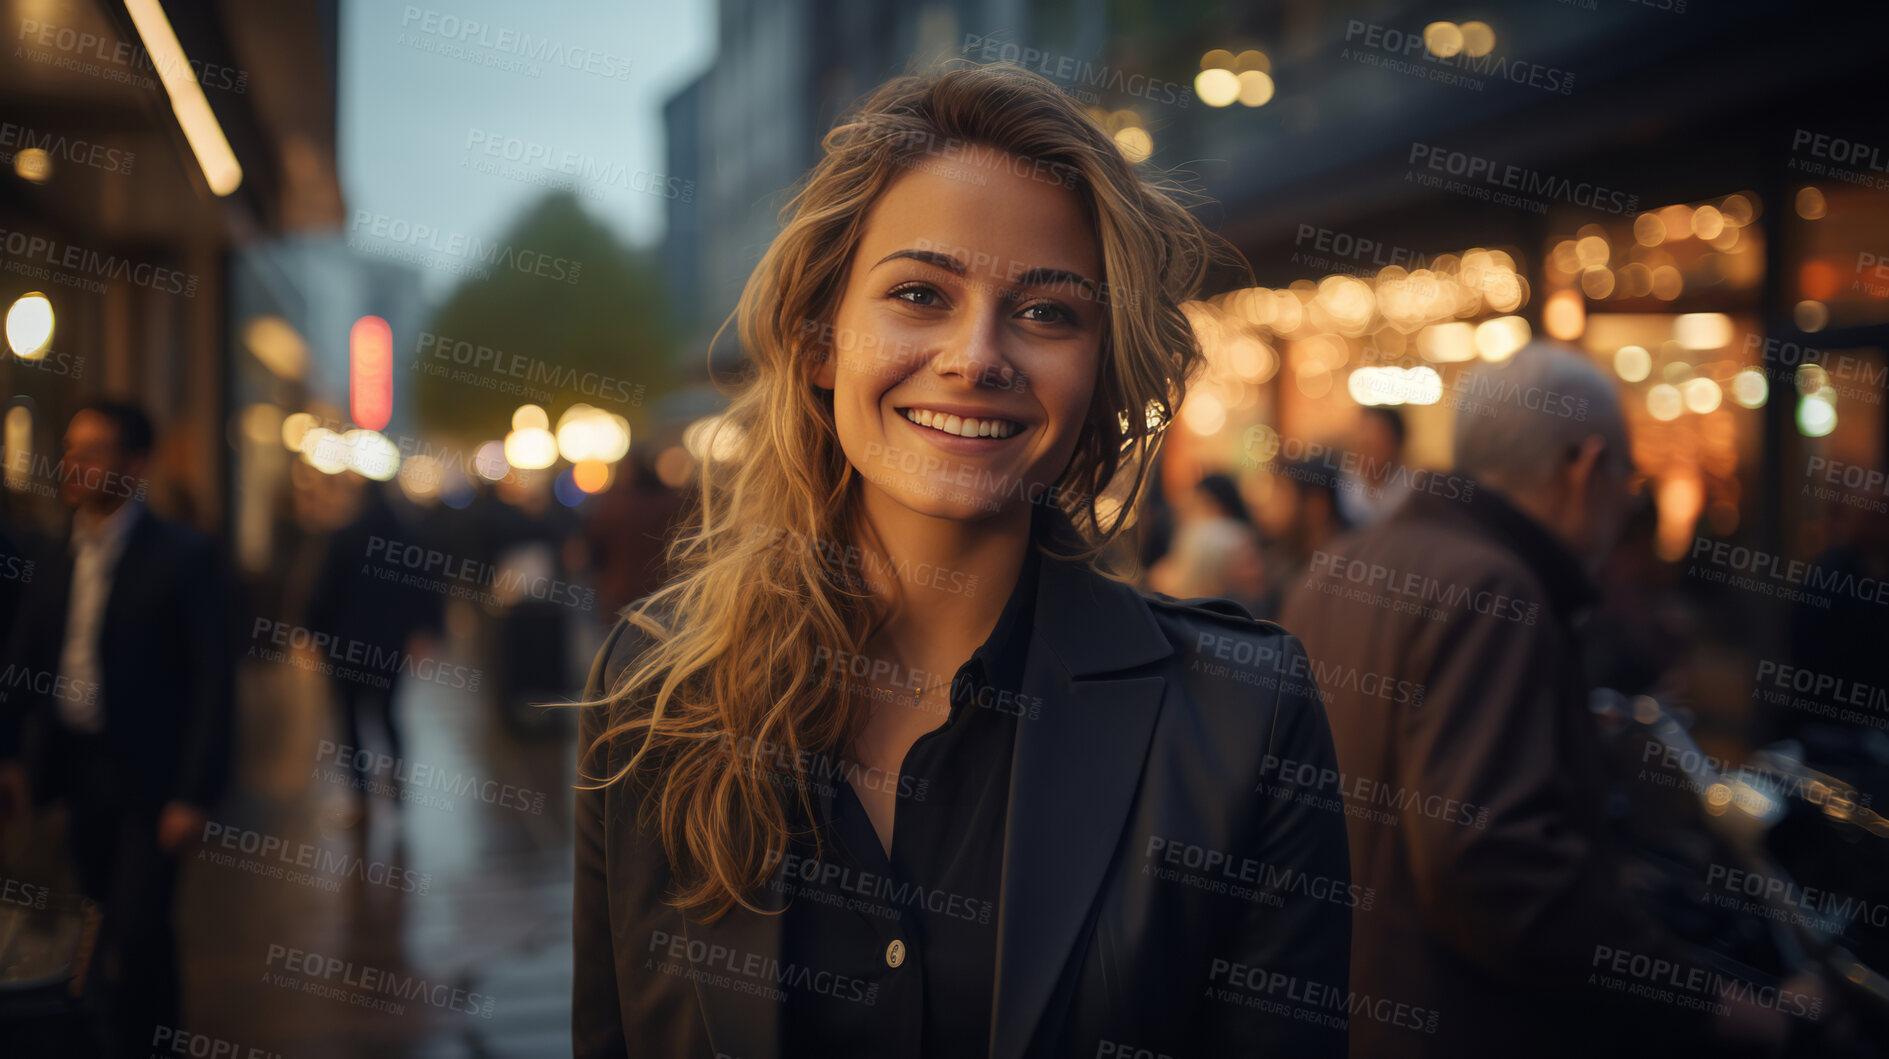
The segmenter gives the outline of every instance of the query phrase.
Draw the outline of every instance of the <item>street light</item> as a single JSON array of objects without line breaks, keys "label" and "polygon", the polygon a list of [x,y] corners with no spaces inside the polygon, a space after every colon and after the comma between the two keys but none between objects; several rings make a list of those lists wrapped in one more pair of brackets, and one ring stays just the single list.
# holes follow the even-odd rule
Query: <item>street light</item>
[{"label": "street light", "polygon": [[16,299],[6,316],[6,330],[8,345],[14,353],[24,359],[35,360],[43,357],[50,347],[54,331],[54,313],[50,300],[41,292],[31,292]]}]

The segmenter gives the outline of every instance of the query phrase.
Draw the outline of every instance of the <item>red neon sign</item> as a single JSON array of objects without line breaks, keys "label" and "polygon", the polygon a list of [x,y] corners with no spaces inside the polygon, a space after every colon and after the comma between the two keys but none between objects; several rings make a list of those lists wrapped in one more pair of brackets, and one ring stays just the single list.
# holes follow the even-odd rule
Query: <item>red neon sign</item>
[{"label": "red neon sign", "polygon": [[378,431],[384,429],[391,417],[393,374],[391,328],[385,319],[369,314],[358,319],[350,330],[350,414],[355,424],[362,429]]}]

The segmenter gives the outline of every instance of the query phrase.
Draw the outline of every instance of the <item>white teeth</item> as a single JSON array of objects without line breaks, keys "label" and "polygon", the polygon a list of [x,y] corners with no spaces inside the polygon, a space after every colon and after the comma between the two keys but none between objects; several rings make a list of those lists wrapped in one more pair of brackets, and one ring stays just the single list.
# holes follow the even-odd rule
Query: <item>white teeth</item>
[{"label": "white teeth", "polygon": [[1008,438],[1022,428],[1019,424],[1001,419],[976,419],[915,408],[906,410],[904,414],[909,420],[917,424],[960,436],[975,437]]}]

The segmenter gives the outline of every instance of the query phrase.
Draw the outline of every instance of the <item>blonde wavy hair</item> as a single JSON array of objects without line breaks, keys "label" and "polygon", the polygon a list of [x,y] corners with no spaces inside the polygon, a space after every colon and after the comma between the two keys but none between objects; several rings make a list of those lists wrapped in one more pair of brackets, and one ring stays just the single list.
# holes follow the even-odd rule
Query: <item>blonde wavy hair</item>
[{"label": "blonde wavy hair", "polygon": [[842,561],[856,509],[858,476],[838,443],[831,393],[813,384],[813,371],[831,354],[830,325],[871,205],[907,168],[951,149],[994,149],[1058,175],[1082,201],[1100,245],[1109,301],[1095,392],[1072,460],[1050,493],[1088,547],[1069,557],[1119,581],[1100,558],[1130,518],[1163,434],[1202,358],[1181,304],[1198,294],[1211,268],[1238,256],[1184,208],[1177,183],[1141,175],[1099,125],[1044,77],[1012,66],[955,65],[938,73],[898,77],[877,89],[823,137],[824,154],[781,214],[782,228],[746,283],[733,318],[750,365],[717,429],[687,522],[667,553],[673,579],[623,612],[643,641],[633,663],[590,709],[632,701],[581,755],[579,766],[615,738],[636,742],[634,757],[597,787],[625,779],[647,785],[639,827],[658,826],[675,882],[668,903],[711,921],[749,898],[771,872],[773,857],[816,816],[806,782],[784,782],[768,760],[803,761],[843,749],[863,719],[852,677],[816,660],[855,657],[883,617]]}]

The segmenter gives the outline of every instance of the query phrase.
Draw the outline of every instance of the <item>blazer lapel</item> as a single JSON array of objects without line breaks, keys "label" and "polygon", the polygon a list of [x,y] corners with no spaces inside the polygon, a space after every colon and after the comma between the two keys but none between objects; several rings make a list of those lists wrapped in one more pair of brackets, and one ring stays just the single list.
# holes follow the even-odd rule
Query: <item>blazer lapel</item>
[{"label": "blazer lapel", "polygon": [[1042,569],[1033,640],[1022,691],[1044,700],[1038,718],[1020,721],[1013,755],[998,923],[998,958],[991,1047],[995,1059],[1023,1057],[1080,937],[1116,847],[1142,773],[1165,682],[1161,676],[1103,678],[1167,657],[1173,651],[1138,592],[1064,560],[1046,560]]}]

